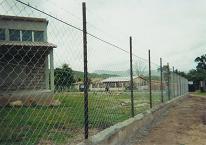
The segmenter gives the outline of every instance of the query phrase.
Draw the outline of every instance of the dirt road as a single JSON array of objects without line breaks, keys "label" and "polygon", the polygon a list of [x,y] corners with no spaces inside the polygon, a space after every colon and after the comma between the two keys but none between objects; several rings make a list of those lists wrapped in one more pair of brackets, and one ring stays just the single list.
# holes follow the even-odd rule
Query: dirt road
[{"label": "dirt road", "polygon": [[206,97],[205,97],[190,96],[180,103],[177,104],[170,108],[168,112],[163,119],[160,120],[159,123],[155,125],[152,129],[147,131],[148,133],[140,138],[138,137],[132,139],[135,139],[132,144],[137,145],[206,145]]}]

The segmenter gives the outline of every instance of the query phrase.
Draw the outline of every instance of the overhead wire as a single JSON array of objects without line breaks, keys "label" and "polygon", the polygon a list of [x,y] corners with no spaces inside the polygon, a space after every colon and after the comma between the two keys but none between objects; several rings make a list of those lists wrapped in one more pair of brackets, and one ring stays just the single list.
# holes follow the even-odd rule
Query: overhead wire
[{"label": "overhead wire", "polygon": [[[21,1],[22,0],[15,0],[18,2],[31,8],[48,16],[60,22],[64,23],[64,24],[69,26],[79,31],[80,31],[84,32],[83,31],[82,29],[71,24],[61,19],[54,16],[53,15],[46,12],[35,7],[31,5]],[[107,41],[89,32],[87,32],[88,35],[100,41],[105,43],[118,49],[124,52],[129,54],[130,52],[124,49],[117,45],[112,43],[112,42]],[[138,58],[144,60],[148,60],[143,58],[142,58],[133,53],[133,57],[134,56]]]}]

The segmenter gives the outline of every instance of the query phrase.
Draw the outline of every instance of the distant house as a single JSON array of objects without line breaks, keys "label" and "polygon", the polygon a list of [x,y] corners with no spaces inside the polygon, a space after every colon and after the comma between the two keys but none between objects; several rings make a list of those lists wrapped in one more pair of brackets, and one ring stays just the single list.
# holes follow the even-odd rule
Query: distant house
[{"label": "distant house", "polygon": [[72,86],[73,89],[83,92],[84,90],[84,83],[82,82],[75,82],[77,83],[73,83]]},{"label": "distant house", "polygon": [[[156,90],[160,90],[160,86],[161,84],[160,80],[151,80],[151,88],[153,91]],[[163,84],[163,88],[165,88],[164,82]]]},{"label": "distant house", "polygon": [[53,49],[56,45],[47,42],[47,32],[48,20],[41,18],[21,17],[0,15],[0,96],[29,96],[48,95],[54,91],[54,74],[53,53]]},{"label": "distant house", "polygon": [[[130,85],[130,77],[112,77],[105,79],[98,82],[92,83],[90,87],[90,89],[94,91],[105,90],[106,87],[110,89],[109,90],[113,91],[124,90],[129,89]],[[149,88],[147,86],[147,81],[140,77],[135,76],[133,77],[134,81],[134,89],[145,89]]]},{"label": "distant house", "polygon": [[[109,91],[123,91],[127,89],[130,89],[130,77],[108,77],[110,78],[102,79],[92,79],[89,85],[89,90],[92,91],[106,91],[106,87],[107,89],[108,87]],[[140,91],[149,90],[149,84],[148,80],[143,77],[139,76],[134,76],[133,78],[134,90]],[[151,87],[153,91],[157,90],[158,92],[160,89],[160,84],[161,84],[160,80],[151,80]],[[83,82],[76,82],[78,83],[74,83],[73,86],[74,88],[80,91],[83,91],[84,85],[83,87]],[[166,87],[166,83],[164,81],[163,83],[163,89],[167,88]]]}]

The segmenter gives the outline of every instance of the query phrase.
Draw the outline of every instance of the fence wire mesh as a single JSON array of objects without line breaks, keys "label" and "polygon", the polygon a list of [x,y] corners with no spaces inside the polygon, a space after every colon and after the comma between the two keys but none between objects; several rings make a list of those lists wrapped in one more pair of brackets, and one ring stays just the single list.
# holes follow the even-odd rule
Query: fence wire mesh
[{"label": "fence wire mesh", "polygon": [[[29,7],[32,5],[25,5],[15,0],[1,0],[0,5],[0,94],[0,144],[76,144],[84,139],[84,132],[84,87],[82,30],[70,24],[36,9]],[[115,46],[100,40],[91,35],[88,35],[88,66],[89,90],[88,94],[89,124],[89,137],[94,134],[117,123],[125,120],[131,117],[130,57],[129,53]],[[173,98],[187,93],[187,80],[176,73],[171,71],[167,65],[164,65],[162,70],[163,74],[162,89],[161,88],[161,66],[153,63],[151,65],[151,82],[152,102],[153,106],[157,105],[161,103],[161,90],[163,93],[163,100],[166,101]],[[149,64],[148,60],[140,58],[133,54],[133,72],[134,110],[135,115],[149,109],[150,105],[149,92]]]},{"label": "fence wire mesh", "polygon": [[135,56],[133,56],[133,62],[134,84],[134,102],[135,114],[141,113],[141,112],[150,108],[149,84],[149,65],[148,60],[145,60]]},{"label": "fence wire mesh", "polygon": [[153,104],[154,106],[161,103],[161,75],[160,77],[161,73],[160,70],[160,66],[156,64],[152,63],[151,66],[151,76],[152,80],[151,82],[152,88],[152,92]]},{"label": "fence wire mesh", "polygon": [[89,115],[91,127],[95,129],[101,130],[115,124],[116,123],[122,121],[126,119],[130,116],[130,96],[128,90],[130,77],[129,72],[129,54],[116,49],[112,46],[98,40],[92,37],[88,37],[88,67],[89,72],[92,72],[99,75],[96,77],[90,76],[89,79],[91,83],[89,91],[90,91],[89,100]]},{"label": "fence wire mesh", "polygon": [[[82,32],[52,18],[40,12],[34,10],[13,0],[1,1],[1,15],[11,15],[12,17],[1,16],[1,28],[6,32],[6,41],[1,41],[0,58],[1,65],[0,72],[0,76],[1,80],[0,84],[1,92],[1,115],[0,126],[1,130],[0,137],[0,144],[44,144],[48,143],[57,144],[61,144],[73,142],[77,139],[81,139],[83,130],[83,106],[84,100],[81,92],[77,91],[80,88],[75,89],[75,82],[79,83],[75,80],[82,80],[82,72],[72,72],[71,68],[74,70],[83,70],[82,37]],[[26,18],[28,17],[36,17],[34,18]]]}]

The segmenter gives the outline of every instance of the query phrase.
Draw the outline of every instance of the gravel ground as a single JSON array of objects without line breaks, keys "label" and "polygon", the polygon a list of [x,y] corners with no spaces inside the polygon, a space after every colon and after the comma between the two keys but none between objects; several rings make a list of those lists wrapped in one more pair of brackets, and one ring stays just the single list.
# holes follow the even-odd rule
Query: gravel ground
[{"label": "gravel ground", "polygon": [[151,124],[141,130],[138,130],[130,140],[126,143],[124,144],[131,145],[206,145],[206,97],[192,96],[190,96],[185,99],[175,104],[170,108],[166,111],[162,113],[161,117],[156,120]]}]

